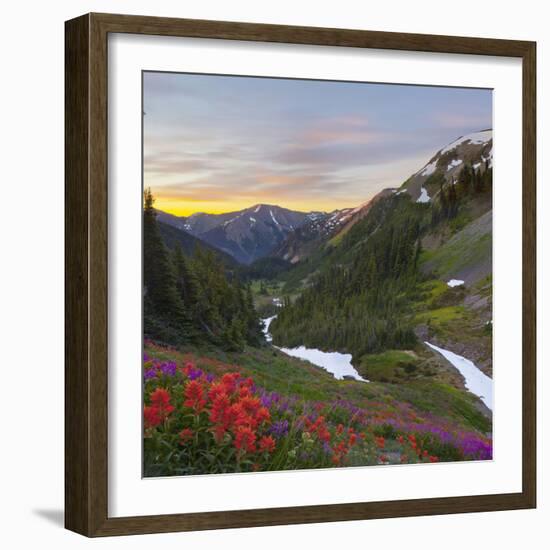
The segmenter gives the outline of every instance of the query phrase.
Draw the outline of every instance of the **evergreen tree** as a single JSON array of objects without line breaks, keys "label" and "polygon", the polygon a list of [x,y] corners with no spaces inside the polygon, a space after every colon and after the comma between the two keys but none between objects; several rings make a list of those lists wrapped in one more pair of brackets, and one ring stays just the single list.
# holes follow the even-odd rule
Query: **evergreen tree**
[{"label": "evergreen tree", "polygon": [[146,189],[144,195],[143,232],[144,236],[143,247],[143,275],[145,302],[153,313],[161,316],[172,322],[179,321],[183,313],[183,304],[177,291],[175,274],[168,250],[162,240],[156,220],[156,213],[153,206],[154,202],[150,189]]}]

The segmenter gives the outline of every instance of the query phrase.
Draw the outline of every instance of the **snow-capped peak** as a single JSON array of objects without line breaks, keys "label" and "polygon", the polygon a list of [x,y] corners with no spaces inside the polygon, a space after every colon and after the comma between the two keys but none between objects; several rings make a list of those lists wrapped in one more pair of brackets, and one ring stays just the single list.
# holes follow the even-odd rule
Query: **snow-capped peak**
[{"label": "snow-capped peak", "polygon": [[483,130],[485,131],[476,132],[462,136],[448,145],[440,151],[441,156],[442,155],[454,149],[460,145],[464,143],[469,142],[473,144],[483,144],[488,143],[492,139],[493,135],[492,130]]}]

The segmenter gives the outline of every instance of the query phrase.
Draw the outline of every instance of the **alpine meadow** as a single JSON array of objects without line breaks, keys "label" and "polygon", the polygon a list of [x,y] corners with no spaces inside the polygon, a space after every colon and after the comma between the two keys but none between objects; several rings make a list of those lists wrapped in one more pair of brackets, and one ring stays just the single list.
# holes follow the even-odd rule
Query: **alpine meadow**
[{"label": "alpine meadow", "polygon": [[493,459],[492,268],[493,143],[491,90],[372,83],[149,72],[143,74],[143,476],[148,477],[386,465],[488,460]]}]

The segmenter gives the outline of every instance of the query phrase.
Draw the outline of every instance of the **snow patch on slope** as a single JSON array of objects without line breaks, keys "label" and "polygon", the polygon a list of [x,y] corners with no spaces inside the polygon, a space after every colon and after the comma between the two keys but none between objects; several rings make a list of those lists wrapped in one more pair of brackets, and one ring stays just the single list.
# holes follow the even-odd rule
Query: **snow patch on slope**
[{"label": "snow patch on slope", "polygon": [[276,225],[280,228],[281,226],[277,220],[276,219],[272,211],[273,210],[269,210],[271,218]]},{"label": "snow patch on slope", "polygon": [[481,144],[488,143],[492,138],[492,130],[487,130],[485,131],[477,132],[466,135],[459,138],[450,144],[440,151],[441,156],[442,155],[454,149],[460,145],[466,142],[470,142],[473,144]]},{"label": "snow patch on slope", "polygon": [[424,167],[418,174],[421,176],[429,176],[431,175],[435,172],[437,164],[437,161],[434,161]]},{"label": "snow patch on slope", "polygon": [[424,187],[421,187],[421,193],[416,202],[419,203],[428,203],[430,200],[430,198],[427,191]]},{"label": "snow patch on slope", "polygon": [[462,159],[453,159],[449,164],[447,168],[447,172],[448,171],[463,163]]},{"label": "snow patch on slope", "polygon": [[450,351],[438,347],[426,341],[425,344],[445,357],[460,373],[465,378],[465,388],[481,399],[489,409],[493,410],[493,380],[486,375],[471,361],[461,356]]}]

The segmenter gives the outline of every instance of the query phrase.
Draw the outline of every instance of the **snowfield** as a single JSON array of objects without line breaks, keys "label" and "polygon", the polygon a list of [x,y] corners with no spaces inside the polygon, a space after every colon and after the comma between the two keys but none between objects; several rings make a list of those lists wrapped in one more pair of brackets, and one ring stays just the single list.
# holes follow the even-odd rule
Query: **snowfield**
[{"label": "snowfield", "polygon": [[493,410],[493,380],[486,375],[471,361],[459,355],[447,350],[438,347],[426,341],[425,344],[445,357],[461,374],[465,380],[465,387],[472,393],[480,398],[489,409]]},{"label": "snowfield", "polygon": [[448,171],[460,165],[463,161],[460,159],[453,159],[449,164],[447,168],[447,172]]},{"label": "snowfield", "polygon": [[464,280],[452,279],[447,282],[447,285],[452,288],[458,286],[464,285]]},{"label": "snowfield", "polygon": [[430,201],[430,198],[427,191],[424,187],[421,187],[421,193],[416,202],[419,203],[426,203]]},{"label": "snowfield", "polygon": [[433,162],[424,167],[419,173],[420,176],[429,176],[433,174],[435,172],[437,164],[437,161],[433,161]]},{"label": "snowfield", "polygon": [[[364,382],[369,381],[361,377],[351,363],[352,359],[352,354],[344,354],[337,352],[324,352],[317,349],[308,348],[301,346],[294,348],[281,348],[274,346],[287,355],[305,360],[330,372],[336,379],[341,380],[345,377],[350,377],[356,380]],[[277,316],[276,315],[263,320],[263,332],[267,342],[272,342],[272,337],[268,330],[271,323]]]},{"label": "snowfield", "polygon": [[440,156],[452,150],[457,147],[463,143],[467,142],[471,142],[473,144],[481,144],[488,143],[492,138],[492,130],[487,130],[485,131],[472,133],[461,137],[456,140],[450,144],[440,151]]}]

